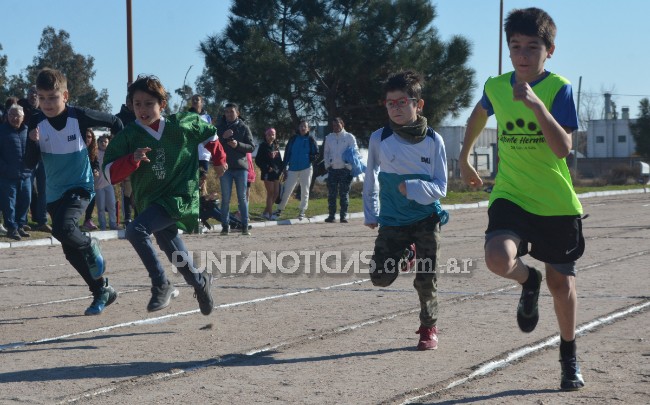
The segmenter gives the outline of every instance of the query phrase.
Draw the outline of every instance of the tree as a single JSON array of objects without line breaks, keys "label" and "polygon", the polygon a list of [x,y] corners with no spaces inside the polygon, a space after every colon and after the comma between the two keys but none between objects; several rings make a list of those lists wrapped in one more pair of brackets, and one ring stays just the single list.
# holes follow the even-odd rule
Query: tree
[{"label": "tree", "polygon": [[455,116],[470,103],[471,91],[474,86],[474,71],[465,66],[471,50],[468,41],[458,35],[445,44],[440,40],[432,23],[436,16],[434,6],[427,0],[233,0],[229,24],[221,34],[209,37],[199,45],[205,57],[205,69],[196,86],[204,96],[239,102],[251,126],[259,130],[273,124],[280,134],[292,133],[300,119],[305,118],[318,122],[340,116],[346,121],[346,127],[365,141],[371,131],[385,124],[387,116],[382,104],[381,84],[389,72],[412,67],[424,75],[426,83],[423,93],[425,104],[423,113],[434,127],[448,114]]},{"label": "tree", "polygon": [[630,128],[636,144],[636,152],[645,159],[650,159],[650,102],[648,98],[645,98],[639,101],[639,115],[635,123],[630,123]]},{"label": "tree", "polygon": [[60,70],[67,78],[70,104],[109,112],[112,106],[108,103],[108,93],[105,88],[98,92],[92,85],[91,81],[95,77],[94,60],[93,56],[84,56],[74,52],[70,39],[70,35],[64,30],[56,32],[54,28],[47,26],[43,31],[37,54],[33,60],[33,64],[27,67],[27,76],[29,83],[34,83],[38,73],[44,66]]}]

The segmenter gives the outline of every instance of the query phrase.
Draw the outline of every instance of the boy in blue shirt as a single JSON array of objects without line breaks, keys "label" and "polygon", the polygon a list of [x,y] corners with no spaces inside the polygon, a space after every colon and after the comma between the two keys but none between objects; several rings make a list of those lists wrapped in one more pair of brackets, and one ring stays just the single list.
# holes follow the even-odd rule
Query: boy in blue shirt
[{"label": "boy in blue shirt", "polygon": [[404,254],[413,243],[418,253],[414,286],[418,294],[421,307],[418,350],[436,349],[438,345],[437,317],[438,313],[436,268],[439,250],[441,218],[445,217],[438,200],[447,194],[447,166],[444,142],[441,136],[428,126],[426,118],[418,114],[423,108],[421,75],[409,69],[390,75],[384,86],[386,98],[385,103],[390,120],[389,125],[374,132],[369,139],[368,159],[363,191],[365,225],[372,229],[379,227],[370,269],[371,282],[376,286],[388,287],[397,277]]}]

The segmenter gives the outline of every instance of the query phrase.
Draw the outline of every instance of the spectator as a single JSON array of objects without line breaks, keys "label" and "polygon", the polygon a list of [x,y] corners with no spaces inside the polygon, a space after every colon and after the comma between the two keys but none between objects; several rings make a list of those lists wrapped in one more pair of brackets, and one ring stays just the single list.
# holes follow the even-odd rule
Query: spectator
[{"label": "spectator", "polygon": [[[46,182],[45,169],[41,158],[32,173],[32,197],[30,207],[32,222],[36,223],[35,230],[51,233],[52,229],[48,223],[47,215]],[[26,110],[25,121],[28,125],[32,117],[40,112],[40,104],[35,84],[28,89],[27,100],[30,112]]]},{"label": "spectator", "polygon": [[0,207],[4,216],[4,220],[7,231],[7,237],[17,240],[31,235],[23,228],[27,225],[27,213],[31,196],[31,170],[27,168],[24,162],[24,158],[27,141],[27,128],[24,122],[24,112],[21,106],[14,104],[9,107],[7,113],[8,121],[0,126]]},{"label": "spectator", "polygon": [[255,162],[261,171],[261,177],[264,183],[266,191],[266,204],[263,217],[268,220],[274,220],[278,218],[273,213],[273,205],[279,196],[280,190],[280,185],[279,180],[283,170],[283,164],[278,142],[276,138],[276,130],[273,128],[268,128],[265,132],[265,141],[260,144],[255,158]]},{"label": "spectator", "polygon": [[217,127],[221,143],[226,154],[228,169],[220,179],[221,191],[222,235],[229,235],[229,230],[230,204],[233,182],[235,183],[241,220],[243,224],[242,235],[250,236],[250,231],[248,227],[248,203],[246,197],[246,191],[248,176],[248,162],[246,154],[253,151],[255,147],[250,129],[239,117],[239,106],[234,103],[228,103],[225,107],[224,119]]},{"label": "spectator", "polygon": [[[113,187],[104,176],[99,175],[94,178],[96,196],[95,196],[97,208],[99,230],[106,230],[106,212],[108,212],[109,220],[109,226],[111,230],[118,230],[116,215],[115,192]],[[104,155],[109,142],[109,138],[106,134],[99,137],[97,143],[98,147],[97,158],[100,169],[103,164]]]},{"label": "spectator", "polygon": [[281,202],[275,215],[279,217],[286,206],[291,195],[297,183],[300,183],[301,193],[301,197],[300,210],[297,219],[302,220],[305,216],[305,212],[308,207],[309,193],[309,185],[313,169],[312,164],[318,156],[318,147],[315,139],[309,133],[309,125],[306,120],[302,120],[299,124],[298,129],[298,133],[289,140],[286,147],[283,163],[284,171],[282,176],[286,179]]},{"label": "spectator", "polygon": [[[124,225],[128,225],[132,220],[132,208],[135,212],[135,205],[132,196],[133,195],[130,177],[128,177],[120,183],[120,187],[122,196],[122,204]],[[125,127],[129,124],[135,122],[136,118],[133,109],[133,103],[131,97],[127,94],[125,102],[121,107],[120,112],[116,115],[122,122]]]},{"label": "spectator", "polygon": [[[88,128],[86,131],[85,140],[86,146],[88,151],[89,159],[95,182],[100,175],[100,168],[98,158],[98,149],[96,137],[92,129]],[[91,199],[87,209],[86,207],[84,222],[82,226],[82,230],[87,231],[92,231],[99,228],[92,222],[92,214],[96,204],[96,195]]]},{"label": "spectator", "polygon": [[325,142],[324,153],[324,165],[328,172],[327,182],[328,192],[328,205],[329,215],[325,222],[335,222],[337,193],[340,200],[340,211],[339,215],[341,223],[347,223],[347,215],[349,200],[349,192],[352,179],[352,168],[350,164],[345,162],[343,158],[344,152],[351,147],[354,150],[358,149],[354,135],[345,131],[343,119],[337,117],[332,120],[333,132],[327,135]]}]

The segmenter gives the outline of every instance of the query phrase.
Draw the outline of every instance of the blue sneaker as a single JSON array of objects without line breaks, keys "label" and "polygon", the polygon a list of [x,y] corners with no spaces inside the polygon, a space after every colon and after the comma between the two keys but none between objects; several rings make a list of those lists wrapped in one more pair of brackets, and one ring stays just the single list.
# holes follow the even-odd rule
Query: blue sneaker
[{"label": "blue sneaker", "polygon": [[94,298],[90,306],[85,311],[84,315],[97,315],[101,314],[106,307],[111,304],[117,299],[118,295],[114,288],[108,285],[108,279],[105,279],[105,283],[103,287],[97,292],[93,293]]}]

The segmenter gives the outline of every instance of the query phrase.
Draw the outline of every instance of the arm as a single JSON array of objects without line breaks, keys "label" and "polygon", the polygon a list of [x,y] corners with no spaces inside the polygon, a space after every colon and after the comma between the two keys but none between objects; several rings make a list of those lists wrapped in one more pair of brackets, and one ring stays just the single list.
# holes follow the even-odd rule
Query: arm
[{"label": "arm", "polygon": [[38,125],[37,114],[33,114],[30,118],[28,125],[28,137],[25,152],[24,161],[27,168],[31,169],[35,169],[41,158],[41,153],[39,141],[40,137],[39,131],[37,127]]},{"label": "arm", "polygon": [[572,148],[572,138],[570,129],[565,129],[559,124],[548,110],[544,104],[537,96],[527,82],[513,84],[513,99],[524,103],[528,108],[532,110],[542,130],[544,136],[548,145],[555,155],[560,159],[566,157],[570,152]]},{"label": "arm", "polygon": [[89,109],[76,107],[69,107],[77,109],[78,114],[78,118],[81,131],[84,135],[87,128],[98,127],[109,127],[112,135],[115,135],[123,129],[122,121],[117,117],[111,114]]},{"label": "arm", "polygon": [[367,165],[363,187],[364,226],[365,225],[372,229],[376,228],[378,224],[379,208],[379,188],[378,177],[380,161],[379,156],[379,147],[381,131],[375,133],[371,136],[369,144]]},{"label": "arm", "polygon": [[24,159],[25,164],[27,168],[31,169],[35,169],[41,157],[40,146],[38,142],[30,139],[27,141]]},{"label": "arm", "polygon": [[206,148],[212,155],[212,162],[215,169],[217,173],[217,178],[223,175],[227,169],[228,166],[226,162],[226,155],[222,145],[218,140],[208,142],[205,146]]},{"label": "arm", "polygon": [[325,167],[326,170],[328,170],[330,166],[330,161],[329,156],[331,151],[330,150],[329,143],[326,141],[329,136],[328,134],[325,138],[324,142],[323,157],[323,163]]},{"label": "arm", "polygon": [[474,187],[481,186],[483,182],[475,169],[469,161],[469,158],[475,144],[480,134],[487,122],[488,117],[487,112],[483,107],[479,101],[472,112],[468,121],[462,148],[459,157],[459,166],[462,178],[467,185]]},{"label": "arm", "polygon": [[139,168],[140,161],[136,161],[133,154],[122,156],[122,157],[112,162],[105,165],[104,170],[104,175],[111,184],[116,184],[121,182],[127,178]]},{"label": "arm", "polygon": [[268,156],[268,145],[265,141],[259,145],[258,151],[255,158],[255,164],[259,167],[262,172],[268,172],[270,168],[270,164]]}]

